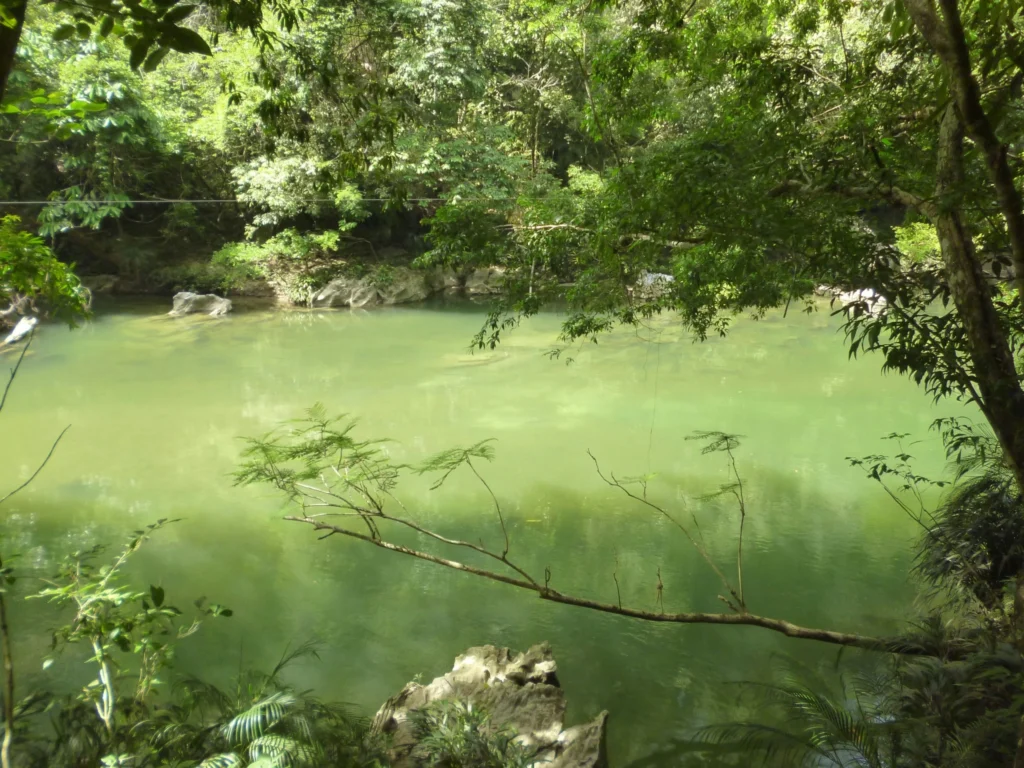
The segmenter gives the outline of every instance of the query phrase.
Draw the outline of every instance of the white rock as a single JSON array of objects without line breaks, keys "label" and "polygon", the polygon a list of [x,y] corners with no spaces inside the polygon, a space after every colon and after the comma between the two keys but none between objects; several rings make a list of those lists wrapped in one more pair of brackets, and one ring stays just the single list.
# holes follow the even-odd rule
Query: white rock
[{"label": "white rock", "polygon": [[505,269],[493,266],[474,270],[467,275],[464,288],[466,293],[470,295],[481,295],[496,294],[501,292],[505,274]]},{"label": "white rock", "polygon": [[38,318],[28,315],[20,318],[18,322],[10,333],[5,339],[3,343],[5,345],[16,343],[29,335],[38,324]]},{"label": "white rock", "polygon": [[409,713],[441,700],[457,700],[486,711],[494,727],[512,727],[517,733],[517,740],[536,753],[532,767],[542,768],[607,768],[606,730],[607,712],[603,712],[587,724],[564,728],[566,702],[556,674],[556,664],[549,647],[542,643],[518,655],[506,648],[487,646],[472,648],[457,658],[451,671],[426,685],[410,683],[385,703],[374,718],[373,729],[379,733],[389,734],[391,765],[395,768],[413,768],[419,765],[414,752],[418,739],[409,721]]},{"label": "white rock", "polygon": [[198,294],[190,292],[179,292],[173,298],[173,308],[168,314],[172,316],[180,316],[195,313],[206,313],[212,317],[223,316],[232,310],[231,300],[211,294]]}]

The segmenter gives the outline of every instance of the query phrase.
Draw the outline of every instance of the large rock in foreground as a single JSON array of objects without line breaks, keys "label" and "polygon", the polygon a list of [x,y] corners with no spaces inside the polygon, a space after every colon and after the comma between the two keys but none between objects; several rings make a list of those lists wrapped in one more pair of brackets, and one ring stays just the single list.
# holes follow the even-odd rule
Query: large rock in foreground
[{"label": "large rock in foreground", "polygon": [[392,736],[392,768],[416,768],[422,764],[414,751],[417,742],[408,714],[437,701],[450,699],[468,702],[488,713],[495,728],[511,727],[518,733],[517,739],[532,751],[536,751],[534,768],[607,768],[606,732],[607,712],[603,712],[588,724],[564,728],[566,701],[556,675],[556,664],[548,644],[539,644],[518,655],[507,648],[488,646],[472,648],[456,658],[452,671],[423,686],[410,682],[396,695],[387,701],[374,718],[373,729]]},{"label": "large rock in foreground", "polygon": [[173,298],[173,309],[168,313],[172,316],[180,316],[195,313],[206,313],[213,317],[222,316],[231,311],[232,305],[231,300],[211,294],[198,294],[190,292],[178,292]]}]

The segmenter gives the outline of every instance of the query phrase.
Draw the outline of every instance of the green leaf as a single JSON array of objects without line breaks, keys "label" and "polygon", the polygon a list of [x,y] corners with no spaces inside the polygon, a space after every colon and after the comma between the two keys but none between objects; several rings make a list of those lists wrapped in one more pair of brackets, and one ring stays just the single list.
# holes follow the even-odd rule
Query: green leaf
[{"label": "green leaf", "polygon": [[138,69],[145,59],[147,53],[152,45],[152,41],[147,38],[142,38],[131,47],[129,63],[132,69]]},{"label": "green leaf", "polygon": [[162,21],[171,24],[177,24],[192,14],[196,10],[197,6],[193,5],[178,5],[170,9],[164,16]]},{"label": "green leaf", "polygon": [[161,46],[148,55],[143,65],[143,70],[149,72],[154,71],[165,56],[169,53],[171,49],[165,46]]},{"label": "green leaf", "polygon": [[165,31],[161,37],[161,42],[174,50],[184,53],[199,53],[205,55],[212,55],[212,51],[203,37],[193,30],[182,27],[171,27]]},{"label": "green leaf", "polygon": [[150,593],[154,606],[158,608],[162,606],[164,600],[165,592],[162,587],[151,585],[150,589]]},{"label": "green leaf", "polygon": [[102,38],[107,38],[113,29],[115,21],[113,16],[109,15],[103,18],[99,28],[99,36]]},{"label": "green leaf", "polygon": [[53,34],[53,39],[59,41],[66,40],[72,37],[76,31],[75,25],[69,24],[63,24],[56,29]]},{"label": "green leaf", "polygon": [[75,26],[75,30],[78,36],[82,39],[87,39],[90,35],[92,30],[89,24],[83,21],[80,21]]}]

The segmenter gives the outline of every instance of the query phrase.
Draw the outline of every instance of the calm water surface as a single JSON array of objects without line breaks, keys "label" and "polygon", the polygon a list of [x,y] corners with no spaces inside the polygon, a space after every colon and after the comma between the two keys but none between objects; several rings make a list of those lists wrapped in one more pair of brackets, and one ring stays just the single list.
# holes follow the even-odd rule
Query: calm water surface
[{"label": "calm water surface", "polygon": [[[698,500],[728,480],[722,455],[701,456],[700,445],[684,439],[693,430],[723,430],[746,435],[737,457],[748,491],[745,583],[750,610],[813,626],[877,633],[895,632],[915,600],[907,570],[915,527],[843,457],[891,451],[882,435],[905,431],[925,440],[913,449],[921,473],[941,472],[940,446],[926,428],[935,417],[959,411],[951,404],[937,408],[907,380],[880,375],[878,359],[850,362],[828,311],[738,322],[730,337],[696,344],[667,321],[641,333],[625,332],[571,351],[572,364],[548,359],[560,318],[548,314],[523,325],[498,351],[471,355],[466,345],[483,319],[483,309],[465,303],[369,312],[241,312],[223,319],[167,318],[163,302],[103,307],[93,322],[73,332],[49,326],[35,344],[0,421],[0,479],[5,490],[28,476],[63,426],[73,425],[45,473],[4,510],[23,574],[46,576],[63,553],[98,542],[116,543],[130,530],[160,518],[184,518],[159,534],[132,566],[141,583],[165,584],[169,599],[185,605],[201,595],[234,608],[234,617],[209,623],[180,646],[182,667],[224,680],[243,664],[270,666],[286,646],[312,638],[323,640],[322,660],[293,668],[295,682],[371,710],[418,673],[427,679],[448,669],[454,655],[475,644],[494,643],[520,648],[547,639],[554,648],[574,719],[610,709],[612,758],[620,765],[686,728],[738,714],[732,680],[768,679],[777,653],[825,665],[836,652],[753,628],[653,625],[541,602],[533,596],[339,538],[319,542],[308,528],[280,520],[285,508],[270,490],[233,488],[230,478],[245,435],[261,434],[316,402],[359,418],[362,436],[392,438],[395,458],[412,461],[446,448],[496,437],[497,461],[485,471],[509,518],[514,556],[539,574],[550,565],[554,588],[614,602],[616,572],[624,603],[654,610],[659,567],[666,611],[720,610],[717,580],[675,529],[599,481],[587,450],[620,477],[656,473],[649,492],[674,510],[696,514],[711,550],[724,569],[734,568],[736,510],[726,502]],[[483,489],[457,476],[439,492],[415,482],[398,491],[419,519],[447,532],[499,542]],[[43,604],[18,602],[14,616],[22,674],[58,686],[82,672],[69,662],[42,673],[38,664],[56,616]]]}]

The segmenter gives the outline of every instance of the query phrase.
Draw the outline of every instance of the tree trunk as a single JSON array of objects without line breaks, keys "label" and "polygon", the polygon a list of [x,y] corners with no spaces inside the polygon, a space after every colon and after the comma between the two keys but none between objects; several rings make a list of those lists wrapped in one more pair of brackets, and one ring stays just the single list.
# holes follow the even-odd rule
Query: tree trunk
[{"label": "tree trunk", "polygon": [[13,2],[4,2],[0,0],[6,12],[15,21],[12,28],[0,22],[0,102],[2,102],[5,95],[9,76],[13,68],[14,60],[24,22],[28,0],[13,0]]},{"label": "tree trunk", "polygon": [[966,332],[983,411],[997,436],[1012,467],[1019,487],[1024,489],[1024,393],[1019,382],[1010,345],[999,321],[981,265],[975,254],[973,242],[956,204],[948,202],[962,186],[964,173],[963,156],[964,123],[957,107],[951,103],[943,116],[939,134],[937,198],[940,202],[935,212],[935,221],[943,261],[952,296]]},{"label": "tree trunk", "polygon": [[1000,209],[1006,222],[1011,248],[1011,255],[1020,301],[1024,303],[1024,202],[1015,185],[1012,171],[1008,161],[1008,146],[1000,141],[982,105],[979,86],[973,74],[970,58],[957,0],[938,0],[944,19],[940,17],[932,0],[903,0],[917,28],[941,61],[950,79],[950,87],[968,134],[983,153],[991,182],[995,189]]}]

